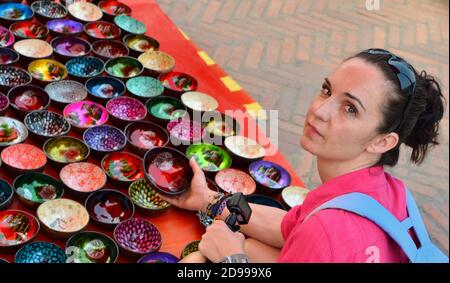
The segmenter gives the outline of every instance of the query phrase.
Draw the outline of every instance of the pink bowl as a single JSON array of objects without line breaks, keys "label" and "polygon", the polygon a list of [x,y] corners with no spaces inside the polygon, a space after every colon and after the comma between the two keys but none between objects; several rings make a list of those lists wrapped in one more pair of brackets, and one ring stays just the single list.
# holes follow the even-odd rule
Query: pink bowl
[{"label": "pink bowl", "polygon": [[109,115],[107,110],[101,105],[97,103],[89,101],[80,101],[78,102],[72,103],[66,106],[63,111],[64,118],[66,118],[72,126],[83,129],[91,128],[97,126],[103,125],[107,122]]},{"label": "pink bowl", "polygon": [[130,97],[122,96],[121,97],[117,97],[110,100],[106,103],[106,108],[110,115],[118,119],[123,121],[132,122],[142,120],[147,116],[147,110],[144,104],[138,100]]}]

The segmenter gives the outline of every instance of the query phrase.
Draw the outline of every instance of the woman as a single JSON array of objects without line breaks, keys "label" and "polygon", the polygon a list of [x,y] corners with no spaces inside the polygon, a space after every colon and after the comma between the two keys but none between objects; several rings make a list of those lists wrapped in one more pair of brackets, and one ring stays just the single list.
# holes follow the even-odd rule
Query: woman
[{"label": "woman", "polygon": [[[302,147],[317,157],[318,171],[323,184],[308,194],[303,204],[292,209],[287,213],[281,210],[258,205],[251,205],[253,212],[249,224],[241,226],[240,233],[229,230],[223,221],[218,220],[208,227],[199,245],[199,253],[191,256],[196,260],[203,256],[214,262],[219,262],[231,255],[246,255],[253,262],[408,262],[407,258],[398,245],[379,227],[367,219],[346,211],[335,209],[321,210],[305,221],[305,217],[321,204],[338,196],[354,192],[361,192],[375,199],[391,212],[400,221],[407,217],[404,183],[384,171],[384,166],[395,166],[399,157],[400,145],[404,144],[412,148],[411,162],[421,164],[430,148],[438,144],[439,123],[444,113],[444,99],[439,84],[424,71],[418,74],[410,64],[385,50],[369,49],[345,60],[323,84],[322,89],[312,102],[308,111],[301,141]],[[163,197],[175,206],[194,211],[206,209],[217,193],[208,189],[203,173],[194,160],[190,161],[195,174],[189,193],[176,198]],[[229,213],[226,209],[218,217],[224,220]]]}]

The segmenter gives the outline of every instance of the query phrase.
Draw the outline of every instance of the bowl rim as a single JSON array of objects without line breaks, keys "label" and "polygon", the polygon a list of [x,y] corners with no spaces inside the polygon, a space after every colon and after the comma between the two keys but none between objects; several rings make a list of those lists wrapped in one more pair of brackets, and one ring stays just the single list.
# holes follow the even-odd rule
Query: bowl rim
[{"label": "bowl rim", "polygon": [[166,90],[167,89],[176,92],[180,93],[191,92],[197,92],[198,86],[199,84],[197,79],[193,76],[187,73],[179,71],[173,71],[173,70],[168,72],[160,74],[157,79],[162,83],[164,82],[162,80],[167,76],[172,76],[172,78],[178,76],[183,75],[181,76],[186,77],[192,80],[193,80],[194,84],[195,84],[195,88],[191,90],[180,90],[174,89],[170,87],[163,84]]},{"label": "bowl rim", "polygon": [[[127,122],[131,122],[140,121],[144,120],[147,116],[148,112],[147,109],[143,103],[139,100],[135,98],[127,96],[119,96],[117,97],[111,98],[106,104],[105,108],[111,116],[117,119]],[[107,107],[117,100],[119,100],[120,99],[132,101],[135,101],[142,109],[140,110],[144,110],[145,114],[137,120],[124,119],[123,117],[119,117],[111,113],[112,109],[111,111],[109,107]]]},{"label": "bowl rim", "polygon": [[129,6],[122,2],[117,0],[102,0],[97,3],[97,6],[101,9],[104,14],[112,16],[117,16],[114,14],[108,13],[103,9],[103,5],[101,4],[104,4],[108,2],[115,2],[120,4],[121,5],[126,7],[127,10],[128,8],[129,13],[124,13],[127,15],[131,15],[132,11],[132,10]]},{"label": "bowl rim", "polygon": [[[139,60],[134,57],[130,56],[120,56],[122,57],[117,57],[108,59],[106,63],[104,63],[104,69],[106,73],[110,76],[121,79],[129,79],[140,76],[144,71],[145,67],[143,65]],[[117,76],[113,74],[108,71],[108,67],[113,61],[118,60],[125,60],[123,59],[128,59],[137,63],[140,65],[140,69],[138,73],[134,76],[130,77]]]},{"label": "bowl rim", "polygon": [[[53,51],[54,52],[52,47],[48,42],[43,39],[33,38],[29,38],[25,39],[19,40],[14,43],[12,47],[21,57],[26,58],[33,60],[33,61],[29,63],[29,67],[33,62],[40,60],[49,60],[54,61],[60,63],[57,61],[49,58],[53,55]],[[51,53],[40,57],[31,57],[27,55],[24,54],[18,50],[17,49],[17,44],[26,45],[30,42],[34,42],[42,44],[42,46],[50,47],[51,51]],[[32,72],[29,71],[31,75]]]},{"label": "bowl rim", "polygon": [[157,191],[153,188],[152,187],[144,177],[134,181],[129,185],[128,191],[128,195],[131,200],[134,204],[135,206],[141,209],[149,211],[162,211],[167,209],[172,206],[171,204],[166,201],[167,205],[162,207],[160,206],[156,208],[150,208],[142,206],[136,202],[132,196],[131,192],[133,191],[133,187],[139,182],[145,182],[149,188],[157,194]]},{"label": "bowl rim", "polygon": [[105,152],[107,153],[115,151],[120,151],[126,146],[126,142],[127,140],[125,135],[123,131],[118,128],[114,126],[103,124],[103,125],[92,127],[85,130],[83,134],[83,140],[88,147],[90,147],[90,146],[87,142],[85,137],[88,132],[93,130],[94,129],[101,127],[113,129],[116,131],[118,131],[124,138],[124,142],[119,149],[111,151],[112,150],[104,150],[92,148],[95,151],[105,153]]},{"label": "bowl rim", "polygon": [[[17,258],[21,251],[30,245],[38,244],[40,243],[44,243],[56,248],[57,249],[61,250],[64,254],[65,256],[65,251],[58,245],[52,242],[46,241],[35,241],[31,243],[29,243],[20,248],[15,254],[14,258],[14,262],[17,263]],[[67,260],[67,255],[66,258]]]},{"label": "bowl rim", "polygon": [[[143,75],[145,76],[140,75],[142,76],[138,76],[128,79],[126,83],[126,88],[129,93],[136,97],[143,99],[149,99],[157,97],[163,95],[165,89],[161,82],[155,78],[148,76]],[[158,94],[154,96],[143,96],[138,94],[130,89],[131,82],[135,81],[138,80],[149,80],[154,82],[160,85],[161,87],[161,92]]]},{"label": "bowl rim", "polygon": [[54,94],[54,90],[53,92],[48,91],[53,87],[56,85],[64,83],[66,84],[70,84],[75,85],[84,89],[83,96],[82,100],[76,101],[74,101],[77,102],[82,101],[88,96],[86,88],[85,90],[85,85],[77,81],[73,80],[64,80],[66,79],[62,80],[54,81],[46,85],[44,89],[49,95],[50,99],[58,103],[69,104],[74,102],[70,102],[66,102],[59,100],[55,100],[50,93]]},{"label": "bowl rim", "polygon": [[68,164],[75,163],[73,162],[64,162],[58,161],[52,158],[51,157],[49,153],[47,151],[47,146],[52,142],[59,139],[66,139],[73,140],[77,142],[81,145],[82,145],[87,149],[87,153],[86,154],[81,160],[75,162],[77,162],[82,162],[86,160],[89,157],[90,153],[90,148],[81,140],[75,137],[70,136],[66,135],[62,135],[64,136],[59,136],[53,137],[45,141],[43,145],[43,150],[49,160],[51,160],[60,164]]},{"label": "bowl rim", "polygon": [[[132,33],[125,35],[123,38],[123,43],[130,49],[134,51],[140,52],[142,53],[147,51],[141,51],[134,48],[131,48],[128,44],[129,39],[134,37],[141,38],[147,40],[156,46],[156,49],[153,50],[158,51],[160,47],[160,42],[156,39],[152,37],[145,34],[133,34]],[[107,1],[109,0],[105,0]]]},{"label": "bowl rim", "polygon": [[[19,245],[22,249],[23,246],[25,246],[34,240],[41,229],[41,225],[37,217],[36,217],[32,214],[23,210],[15,209],[7,209],[0,211],[1,212],[9,212],[7,211],[15,212],[19,212],[26,215],[29,218],[27,219],[31,219],[35,222],[37,229],[36,227],[36,232],[27,240],[26,241],[15,245],[9,246],[0,246],[0,248],[17,248]],[[17,251],[18,252],[20,249]]]},{"label": "bowl rim", "polygon": [[171,253],[167,252],[157,251],[153,251],[155,252],[151,252],[144,255],[136,262],[139,263],[146,263],[142,261],[147,257],[153,255],[165,255],[169,257],[170,258],[177,259],[177,262],[181,261],[180,260],[180,258]]},{"label": "bowl rim", "polygon": [[[157,251],[161,248],[163,240],[163,239],[162,235],[160,231],[154,223],[146,219],[142,218],[130,218],[128,219],[118,223],[113,232],[113,236],[117,244],[123,249],[133,254],[140,255],[144,255]],[[147,224],[150,224],[151,227],[155,227],[153,228],[158,232],[160,240],[158,246],[158,247],[153,250],[144,252],[137,252],[130,249],[122,244],[121,241],[117,240],[117,236],[116,235],[118,230],[124,225],[132,221],[143,221]]]},{"label": "bowl rim", "polygon": [[[1,119],[4,119],[11,120],[17,123],[20,123],[21,126],[24,130],[24,134],[22,140],[16,141],[13,143],[5,145],[1,145],[7,147],[13,145],[20,144],[26,140],[29,134],[28,128],[26,126],[23,122],[17,119],[5,116],[2,116]],[[1,142],[0,145],[2,144]],[[1,157],[0,159],[1,161]]]},{"label": "bowl rim", "polygon": [[[169,53],[158,50],[150,50],[145,52],[144,52],[138,56],[137,60],[139,60],[141,62],[145,69],[163,74],[165,73],[169,73],[170,72],[175,68],[176,62],[175,58],[171,55]],[[144,57],[152,55],[153,54],[163,56],[169,59],[173,64],[169,67],[165,69],[157,68],[159,69],[152,69],[147,67],[142,61],[147,61],[143,59]]]},{"label": "bowl rim", "polygon": [[[280,191],[287,187],[291,184],[292,180],[292,177],[290,173],[283,167],[271,161],[266,160],[262,159],[264,160],[258,160],[251,162],[248,166],[248,170],[249,174],[254,180],[257,184],[269,190],[274,191]],[[256,169],[253,167],[256,167],[258,163],[267,163],[273,167],[274,167],[280,171],[280,175],[284,173],[287,178],[288,181],[286,186],[282,186],[279,188],[274,188],[267,186],[259,181],[254,174],[252,169]]]},{"label": "bowl rim", "polygon": [[[102,10],[96,5],[90,2],[82,1],[78,2],[74,2],[67,6],[68,15],[69,15],[74,18],[80,21],[88,23],[101,20],[103,18],[103,14],[104,14]],[[93,8],[93,9],[97,9],[101,12],[101,16],[98,19],[94,20],[87,20],[80,18],[73,14],[69,8],[72,4],[76,4],[77,3],[84,3]]]},{"label": "bowl rim", "polygon": [[15,58],[9,63],[5,64],[6,65],[12,65],[18,62],[16,61],[19,61],[20,57],[20,55],[13,49],[6,47],[0,47],[0,51],[3,51],[7,53],[14,54]]},{"label": "bowl rim", "polygon": [[98,236],[106,238],[114,247],[116,253],[115,257],[108,263],[116,263],[119,256],[119,248],[116,242],[110,237],[106,234],[99,231],[90,230],[88,231],[81,231],[71,236],[66,242],[64,247],[64,251],[67,257],[67,250],[70,246],[69,245],[71,242],[72,241],[83,234],[95,234]]},{"label": "bowl rim", "polygon": [[[96,57],[92,56],[77,56],[79,57],[74,57],[67,61],[64,66],[66,67],[67,73],[76,78],[89,78],[99,76],[105,71],[105,65],[104,61]],[[73,61],[81,59],[88,60],[89,60],[100,62],[101,62],[102,68],[93,75],[86,75],[82,76],[76,75],[69,71],[69,67],[68,69],[69,63],[75,62]]]},{"label": "bowl rim", "polygon": [[182,107],[181,109],[175,109],[178,110],[187,111],[187,109],[185,105],[178,99],[174,97],[162,95],[160,95],[158,96],[149,98],[146,102],[145,105],[147,109],[148,115],[152,117],[166,121],[170,121],[175,119],[177,118],[168,118],[170,119],[161,118],[152,114],[149,108],[150,107],[154,105],[156,103],[162,100],[168,100],[174,102],[174,101]]},{"label": "bowl rim", "polygon": [[75,128],[82,129],[89,129],[94,127],[92,126],[83,126],[75,125],[75,124],[71,122],[71,118],[70,120],[66,118],[69,107],[73,107],[73,105],[80,104],[92,104],[99,108],[104,112],[102,113],[106,113],[106,118],[104,122],[100,125],[96,125],[99,126],[101,126],[106,124],[109,119],[109,114],[106,108],[102,105],[93,101],[85,100],[83,98],[83,100],[70,103],[65,106],[62,113],[63,117]]},{"label": "bowl rim", "polygon": [[0,183],[6,184],[7,186],[5,187],[9,188],[10,192],[11,192],[10,194],[4,201],[0,202],[0,207],[12,200],[12,199],[14,195],[14,190],[12,186],[11,185],[10,183],[5,180],[1,178],[0,179]]},{"label": "bowl rim", "polygon": [[[254,139],[241,135],[235,135],[233,136],[225,137],[224,144],[225,148],[233,154],[239,157],[240,158],[250,161],[258,161],[264,158],[265,158],[266,154],[265,148],[259,143]],[[252,158],[245,156],[239,154],[230,148],[226,141],[229,140],[234,139],[238,138],[239,138],[252,141],[259,145],[263,150],[264,148],[264,154],[263,156],[259,156]]]},{"label": "bowl rim", "polygon": [[253,195],[256,190],[256,182],[254,181],[252,176],[243,170],[238,169],[234,168],[227,168],[216,173],[214,180],[217,185],[218,188],[223,191],[224,191],[228,192],[222,188],[222,187],[217,181],[218,176],[219,176],[226,173],[224,172],[231,171],[238,171],[247,175],[250,177],[250,178],[255,184],[252,189],[253,190],[249,190],[249,193],[243,195]]},{"label": "bowl rim", "polygon": [[[29,5],[35,14],[45,18],[46,19],[63,19],[68,15],[68,11],[66,7],[62,4],[54,1],[49,2],[45,1],[35,1]],[[64,14],[62,17],[57,18],[51,17],[47,15],[40,13],[36,10],[35,10],[33,6],[37,6],[36,2],[37,3],[41,3],[42,2],[48,4],[50,4],[55,6],[62,7]]]},{"label": "bowl rim", "polygon": [[[203,143],[194,143],[189,145],[186,149],[186,155],[188,159],[193,157],[197,155],[191,155],[193,156],[189,157],[188,151],[191,147],[192,148],[200,146],[210,146],[223,153],[227,155],[228,156],[230,161],[227,167],[222,169],[214,170],[207,170],[203,168],[200,168],[205,172],[216,173],[222,170],[224,170],[230,168],[231,168],[233,161],[232,163],[232,158],[230,154],[223,148],[219,146],[213,144],[207,143],[201,142]],[[199,167],[201,167],[200,164]],[[212,162],[207,162],[210,163]]]},{"label": "bowl rim", "polygon": [[[104,76],[94,76],[86,81],[85,83],[85,87],[88,94],[98,99],[104,100],[106,101],[110,99],[124,95],[127,89],[126,88],[125,84],[119,79],[114,77]],[[103,97],[98,96],[93,94],[88,86],[91,83],[96,81],[97,80],[111,80],[119,84],[123,87],[122,91],[117,96],[109,98]]]},{"label": "bowl rim", "polygon": [[150,150],[146,148],[142,148],[133,143],[130,138],[131,134],[129,131],[134,129],[132,127],[136,127],[140,124],[141,125],[146,125],[156,129],[161,130],[162,133],[164,133],[165,142],[164,143],[161,147],[166,147],[170,140],[169,134],[168,133],[166,129],[159,125],[155,123],[146,121],[137,121],[129,123],[126,127],[125,126],[124,133],[127,138],[127,142],[136,147],[143,150]]},{"label": "bowl rim", "polygon": [[[121,29],[114,23],[102,20],[98,20],[98,21],[89,22],[85,24],[83,30],[86,35],[92,38],[97,40],[108,39],[113,39],[120,38],[121,34]],[[94,36],[88,33],[88,31],[90,27],[90,25],[99,24],[101,23],[101,24],[105,24],[113,27],[118,32],[117,36],[111,37],[100,37]]]},{"label": "bowl rim", "polygon": [[200,240],[195,240],[188,242],[183,248],[180,255],[180,259],[184,258],[185,256],[183,255],[186,249],[190,246],[196,243],[198,245],[200,242]]},{"label": "bowl rim", "polygon": [[[148,30],[145,24],[141,21],[134,17],[123,14],[122,14],[114,17],[113,22],[116,25],[121,29],[123,29],[125,32],[135,34],[145,34]],[[125,17],[130,18],[127,20],[131,20],[144,28],[144,31],[139,33],[134,32],[124,28],[119,24],[116,22],[121,19],[119,18],[123,18]]]},{"label": "bowl rim", "polygon": [[[129,49],[123,42],[116,39],[101,39],[94,41],[91,46],[92,46],[92,52],[98,56],[110,59],[115,58],[129,56]],[[116,46],[119,46],[125,48],[126,52],[126,55],[121,56],[111,57],[104,56],[104,55],[99,53],[97,49],[96,50],[97,45],[98,45],[103,43],[108,43],[112,45],[116,44]],[[108,1],[110,0],[106,0]]]},{"label": "bowl rim", "polygon": [[1,25],[0,26],[0,31],[2,31],[2,30],[8,33],[10,36],[9,45],[7,41],[7,44],[4,46],[0,46],[2,47],[6,47],[4,48],[12,46],[16,41],[14,33],[13,33],[7,28]]},{"label": "bowl rim", "polygon": [[[47,177],[53,181],[58,184],[59,190],[60,188],[59,193],[57,192],[55,199],[59,199],[63,197],[65,192],[61,182],[52,176],[41,172],[28,172],[19,175],[14,179],[13,184],[14,193],[17,194],[18,198],[20,199],[24,199],[24,197],[17,192],[18,187],[17,189],[18,184],[17,184],[21,179],[26,177],[28,175],[32,175],[30,174],[36,175],[43,176],[41,177],[47,178]],[[39,205],[47,201],[49,201],[49,199],[41,201],[34,201],[29,199],[25,199],[28,201]]]},{"label": "bowl rim", "polygon": [[[69,122],[60,114],[56,112],[48,110],[36,110],[38,111],[33,111],[28,113],[25,117],[24,119],[24,123],[27,128],[31,133],[44,137],[54,137],[67,135],[70,131],[71,130],[71,126]],[[62,133],[55,136],[53,135],[44,135],[36,132],[29,128],[29,123],[26,121],[28,120],[30,116],[35,115],[42,113],[43,112],[53,113],[49,115],[53,115],[55,116],[59,119],[63,119],[63,123],[67,123],[67,130]]]},{"label": "bowl rim", "polygon": [[289,202],[287,201],[286,200],[286,194],[289,192],[287,191],[292,191],[297,194],[298,193],[304,194],[305,196],[304,198],[306,198],[306,195],[312,190],[310,190],[304,187],[296,185],[291,185],[286,187],[282,190],[281,195],[282,200],[286,203],[287,206],[291,208],[295,206],[291,206]]},{"label": "bowl rim", "polygon": [[[48,30],[55,33],[59,35],[74,35],[82,33],[84,30],[84,24],[78,21],[71,19],[63,18],[61,19],[54,19],[47,21],[46,26]],[[53,29],[51,29],[52,23],[56,23],[57,22],[68,22],[73,24],[76,26],[80,27],[82,28],[78,31],[73,33],[62,33]]]},{"label": "bowl rim", "polygon": [[[74,164],[80,166],[87,165],[87,164],[95,166],[101,169],[101,167],[93,163],[85,161],[81,161],[79,162],[69,163],[64,165],[59,172],[58,176],[60,179],[63,185],[67,187],[70,190],[78,194],[89,195],[104,189],[105,186],[107,182],[107,178],[105,174],[105,176],[103,184],[100,187],[93,191],[88,192],[77,190],[70,186],[65,182],[65,178],[64,178],[61,176],[64,171],[63,170],[64,168],[72,165],[73,166]],[[102,173],[104,174],[103,170]]]},{"label": "bowl rim", "polygon": [[[42,82],[46,82],[51,83],[64,80],[66,79],[68,75],[68,71],[64,64],[63,64],[58,61],[52,59],[44,58],[40,58],[42,59],[33,60],[33,61],[29,63],[28,68],[27,68],[29,73],[32,78],[38,81]],[[42,61],[46,61],[54,63],[60,67],[64,68],[63,69],[63,73],[64,73],[61,79],[55,80],[42,80],[35,77],[30,74],[34,73],[30,70],[33,65],[38,63],[39,62],[44,62]]]},{"label": "bowl rim", "polygon": [[100,162],[100,166],[107,177],[108,177],[116,181],[127,183],[132,183],[138,180],[143,178],[143,177],[136,180],[120,180],[116,178],[109,174],[105,167],[104,168],[104,163],[105,163],[107,159],[116,154],[123,154],[128,155],[136,159],[137,162],[141,164],[142,173],[145,173],[142,171],[144,171],[142,167],[142,158],[136,155],[126,151],[116,151],[108,153],[102,158],[102,159]]},{"label": "bowl rim", "polygon": [[29,88],[37,90],[41,90],[44,94],[44,96],[47,100],[47,103],[44,104],[42,109],[39,110],[45,110],[49,107],[51,100],[46,90],[36,85],[30,84],[26,84],[28,85],[22,85],[11,88],[8,92],[8,98],[11,106],[18,111],[25,114],[34,111],[40,111],[38,110],[27,110],[20,108],[14,103],[12,98],[17,94],[13,92],[20,88]]},{"label": "bowl rim", "polygon": [[0,7],[3,5],[9,5],[15,3],[14,7],[15,6],[19,6],[23,9],[31,11],[31,16],[25,19],[20,19],[22,20],[7,18],[0,15],[0,19],[8,21],[14,21],[12,22],[20,21],[29,20],[33,18],[35,14],[35,13],[31,8],[30,6],[21,3],[11,2],[6,2],[4,3],[0,3]]},{"label": "bowl rim", "polygon": [[[192,111],[211,112],[217,111],[219,104],[216,98],[206,93],[197,91],[186,91],[188,92],[184,92],[180,97],[180,99],[186,107],[187,108],[192,110]],[[215,105],[213,108],[214,109],[206,109],[208,110],[200,109],[195,109],[187,105],[186,100],[185,102],[187,96],[192,95],[195,93],[206,98],[211,98]],[[237,122],[233,117],[229,116],[232,118],[236,121],[236,126],[237,124]]]},{"label": "bowl rim", "polygon": [[0,65],[0,69],[14,69],[17,71],[21,72],[26,75],[27,79],[28,78],[27,82],[23,84],[19,84],[14,86],[9,85],[5,85],[1,84],[0,86],[5,87],[13,87],[17,86],[30,84],[32,82],[33,78],[30,73],[26,70],[22,68],[10,65],[2,65],[4,64]]},{"label": "bowl rim", "polygon": [[[75,58],[82,57],[87,55],[92,51],[92,47],[90,43],[82,38],[73,35],[67,34],[69,35],[60,35],[56,37],[52,38],[52,39],[49,44],[52,48],[54,53],[58,54],[60,56],[67,58]],[[84,55],[68,55],[60,53],[55,46],[58,41],[58,40],[62,40],[64,39],[72,39],[76,41],[80,42],[86,46],[87,46],[87,49]]]},{"label": "bowl rim", "polygon": [[[29,20],[21,21],[16,22],[10,25],[9,29],[13,35],[20,38],[29,39],[38,39],[45,40],[48,36],[50,31],[48,27],[45,25],[39,22],[32,21],[30,18]],[[31,38],[27,37],[23,37],[17,34],[14,33],[16,26],[20,25],[23,24],[36,24],[42,26],[40,27],[44,27],[46,32],[45,33],[42,37]]]}]

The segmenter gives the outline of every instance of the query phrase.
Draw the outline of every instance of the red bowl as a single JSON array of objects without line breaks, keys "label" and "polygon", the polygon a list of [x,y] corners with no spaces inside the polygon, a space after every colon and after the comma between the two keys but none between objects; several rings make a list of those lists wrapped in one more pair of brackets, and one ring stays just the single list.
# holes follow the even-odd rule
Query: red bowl
[{"label": "red bowl", "polygon": [[256,184],[252,177],[243,171],[231,168],[228,168],[217,173],[215,177],[215,181],[219,188],[224,191],[231,194],[241,192],[245,195],[249,195],[255,192],[256,188]]},{"label": "red bowl", "polygon": [[92,22],[85,25],[85,33],[89,36],[91,40],[110,39],[115,39],[119,37],[121,33],[121,31],[118,26],[112,23],[104,21],[95,21],[97,22]]},{"label": "red bowl", "polygon": [[0,211],[0,232],[3,236],[0,240],[0,251],[5,251],[5,252],[17,250],[19,248],[30,242],[35,238],[38,233],[40,229],[40,224],[36,217],[24,211],[11,209],[9,210]]},{"label": "red bowl", "polygon": [[41,39],[45,40],[47,37],[49,33],[49,29],[44,25],[38,22],[32,21],[23,21],[12,24],[10,28],[11,32],[19,39]]},{"label": "red bowl", "polygon": [[112,179],[116,181],[124,182],[128,184],[142,178],[144,178],[144,174],[142,164],[142,159],[136,155],[126,152],[113,152],[106,155],[101,162],[101,166],[106,175]]},{"label": "red bowl", "polygon": [[6,167],[11,169],[17,173],[31,172],[42,171],[47,163],[47,159],[45,154],[42,150],[37,147],[33,145],[27,144],[16,144],[8,147],[4,149],[1,153],[1,159]]}]

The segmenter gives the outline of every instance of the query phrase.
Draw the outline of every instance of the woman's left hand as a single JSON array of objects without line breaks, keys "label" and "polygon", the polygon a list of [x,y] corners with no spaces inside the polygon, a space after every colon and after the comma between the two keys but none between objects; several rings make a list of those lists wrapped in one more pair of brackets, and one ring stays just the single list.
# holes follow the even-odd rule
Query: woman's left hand
[{"label": "woman's left hand", "polygon": [[230,256],[236,254],[244,254],[244,245],[245,237],[242,233],[236,232],[231,231],[228,227],[224,222],[220,220],[215,220],[211,225],[206,228],[206,232],[203,236],[199,244],[199,250],[203,256],[207,257],[211,262],[219,262],[225,258],[226,256]]}]

